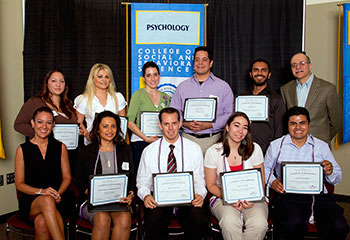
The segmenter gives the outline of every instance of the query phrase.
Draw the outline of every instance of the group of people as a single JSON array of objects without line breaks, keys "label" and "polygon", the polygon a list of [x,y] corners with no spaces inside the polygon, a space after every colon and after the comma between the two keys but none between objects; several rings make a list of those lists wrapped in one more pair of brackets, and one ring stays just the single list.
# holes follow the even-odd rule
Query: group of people
[{"label": "group of people", "polygon": [[[61,71],[57,69],[50,71],[45,77],[42,90],[39,95],[28,100],[22,107],[15,121],[15,129],[29,139],[17,149],[15,163],[15,181],[18,192],[20,216],[30,224],[34,224],[37,239],[64,239],[62,215],[65,208],[64,195],[72,180],[70,167],[75,168],[74,179],[79,190],[80,216],[93,223],[92,236],[97,239],[129,239],[131,220],[131,211],[108,211],[90,212],[86,203],[89,192],[89,175],[125,173],[128,177],[127,196],[119,200],[129,208],[137,195],[144,203],[144,221],[147,239],[167,239],[167,228],[172,217],[176,216],[185,233],[185,239],[202,239],[207,231],[208,223],[208,208],[218,220],[224,239],[263,239],[267,229],[268,207],[266,201],[254,202],[240,200],[233,204],[225,204],[222,198],[221,173],[249,169],[259,169],[264,183],[275,191],[274,200],[279,229],[284,239],[303,239],[305,223],[312,215],[322,236],[326,239],[345,239],[348,229],[342,210],[331,195],[309,195],[285,193],[281,180],[281,161],[309,161],[322,163],[326,182],[335,185],[341,181],[341,169],[336,162],[328,145],[340,127],[341,108],[334,85],[313,76],[310,58],[304,53],[296,53],[291,60],[291,68],[296,79],[281,87],[282,97],[267,86],[272,73],[269,63],[263,59],[257,59],[251,64],[250,73],[253,84],[252,90],[242,95],[263,95],[268,97],[268,121],[251,121],[244,112],[234,112],[234,97],[230,86],[211,72],[213,61],[210,51],[205,47],[197,47],[194,54],[194,76],[180,83],[172,97],[157,90],[160,78],[159,67],[153,62],[146,62],[141,71],[146,86],[133,94],[127,111],[127,103],[121,93],[117,92],[111,68],[104,64],[96,64],[91,68],[84,92],[72,102],[67,96],[68,86]],[[159,207],[153,195],[153,174],[159,173],[188,172],[193,172],[194,186],[194,197],[190,206],[170,207]],[[208,98],[217,99],[217,111],[215,122],[183,121],[184,101],[189,98]],[[85,146],[75,150],[67,150],[65,145],[55,139],[52,133],[55,123],[79,123],[79,134],[84,136]],[[164,136],[147,136],[140,130],[140,114],[144,111],[159,111],[159,126]],[[132,133],[129,146],[124,140],[120,125],[120,117],[127,117],[129,129]],[[285,136],[283,126],[288,124],[288,132]]]}]

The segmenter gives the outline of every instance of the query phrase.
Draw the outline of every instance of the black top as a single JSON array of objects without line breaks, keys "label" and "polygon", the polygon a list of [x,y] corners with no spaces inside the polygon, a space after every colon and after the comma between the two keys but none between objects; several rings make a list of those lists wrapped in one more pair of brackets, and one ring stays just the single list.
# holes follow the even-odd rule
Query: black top
[{"label": "black top", "polygon": [[62,182],[61,159],[62,143],[51,137],[49,137],[45,159],[43,159],[42,155],[38,146],[34,144],[29,141],[27,141],[21,145],[25,167],[25,178],[24,182],[28,185],[38,188],[42,188],[44,189],[50,187],[54,188],[57,192]]},{"label": "black top", "polygon": [[[284,135],[284,123],[286,111],[286,107],[282,97],[274,91],[268,87],[264,88],[258,95],[268,96],[269,100],[268,112],[269,122],[259,121],[252,121],[252,133],[253,141],[259,144],[263,152],[265,156],[265,154],[270,142]],[[253,95],[252,90],[241,95]]]},{"label": "black top", "polygon": [[[95,161],[97,157],[98,151],[98,145],[94,144],[90,144],[80,149],[77,163],[76,174],[77,185],[79,189],[79,202],[83,202],[88,196],[84,193],[89,186],[89,176],[94,174]],[[116,145],[117,165],[117,172],[120,173],[127,174],[128,178],[128,191],[132,190],[132,191],[136,192],[136,179],[134,171],[134,167],[132,157],[131,148],[126,144]],[[97,164],[96,174],[102,174],[102,167],[100,159]],[[123,169],[122,166],[123,162],[129,163],[129,169]]]}]

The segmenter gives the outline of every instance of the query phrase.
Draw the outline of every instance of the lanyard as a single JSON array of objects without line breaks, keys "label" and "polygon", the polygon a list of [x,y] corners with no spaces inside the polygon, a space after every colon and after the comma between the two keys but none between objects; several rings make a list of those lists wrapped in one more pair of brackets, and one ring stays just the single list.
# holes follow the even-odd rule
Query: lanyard
[{"label": "lanyard", "polygon": [[[282,148],[282,146],[286,136],[284,136],[281,142],[280,146],[279,151],[275,160],[272,167],[268,178],[266,184],[268,184],[271,176],[276,165],[280,156]],[[314,153],[314,144],[312,144],[312,162],[316,161],[315,160]],[[312,136],[310,134],[310,138],[313,140],[314,140]]]},{"label": "lanyard", "polygon": [[[114,173],[116,173],[116,149],[115,145],[114,144],[113,151],[113,157],[114,169]],[[100,150],[98,150],[97,158],[96,158],[94,170],[94,175],[96,175],[97,164],[100,158]],[[102,167],[102,162],[101,165]]]},{"label": "lanyard", "polygon": [[[227,172],[226,165],[226,156],[223,156],[224,171],[225,172]],[[245,161],[241,160],[242,161],[241,165],[241,169],[244,169],[244,162]]]},{"label": "lanyard", "polygon": [[[183,139],[181,135],[178,137],[180,137],[181,143],[181,148],[182,164],[182,172],[184,172],[184,156],[183,143]],[[160,164],[161,147],[162,146],[163,136],[160,141],[159,147],[158,158],[158,167],[159,173],[161,173]]]}]

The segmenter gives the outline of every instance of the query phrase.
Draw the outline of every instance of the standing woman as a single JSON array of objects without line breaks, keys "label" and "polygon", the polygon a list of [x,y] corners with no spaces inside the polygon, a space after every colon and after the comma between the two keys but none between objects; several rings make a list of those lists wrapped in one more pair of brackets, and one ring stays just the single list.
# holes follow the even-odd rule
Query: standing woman
[{"label": "standing woman", "polygon": [[77,123],[76,117],[72,102],[67,96],[68,92],[68,85],[67,85],[63,74],[61,70],[56,69],[52,69],[45,76],[42,89],[38,96],[30,98],[28,101],[26,101],[20,110],[15,121],[14,126],[15,130],[29,138],[34,137],[34,131],[31,124],[31,121],[34,111],[40,107],[45,106],[49,107],[53,112],[55,123]]},{"label": "standing woman", "polygon": [[[91,131],[93,122],[96,114],[106,110],[111,111],[121,116],[126,116],[126,108],[125,108],[127,104],[122,94],[115,91],[116,86],[114,80],[112,71],[107,64],[97,63],[91,68],[84,92],[74,99],[74,108],[78,111],[76,111],[78,122],[80,125],[80,134],[85,136],[85,146],[89,143],[90,139],[89,132]],[[86,120],[87,128],[83,124],[84,119]]]},{"label": "standing woman", "polygon": [[143,79],[145,83],[145,87],[138,90],[133,94],[131,99],[130,104],[128,111],[128,128],[132,131],[131,142],[131,146],[133,154],[133,158],[135,165],[135,172],[137,171],[142,152],[145,147],[149,144],[157,140],[159,138],[156,136],[146,136],[141,132],[140,127],[140,111],[156,111],[158,112],[164,108],[169,107],[170,103],[170,97],[166,94],[157,90],[160,78],[159,67],[153,62],[151,61],[144,64],[142,70],[143,75]]},{"label": "standing woman", "polygon": [[[78,166],[77,179],[80,196],[80,203],[87,199],[89,184],[89,175],[122,173],[128,175],[128,196],[121,199],[121,203],[130,205],[134,197],[134,193],[136,188],[135,183],[135,177],[131,151],[128,145],[124,142],[120,127],[120,118],[115,114],[109,111],[105,111],[98,114],[95,118],[92,130],[90,134],[91,144],[81,149],[78,160]],[[113,221],[113,227],[111,239],[129,239],[131,223],[131,215],[129,211],[109,212],[88,212],[87,205],[83,205],[82,212],[83,217],[93,223],[92,239],[109,239],[111,224]]]},{"label": "standing woman", "polygon": [[50,108],[43,106],[36,110],[31,121],[34,133],[34,137],[19,146],[16,151],[15,162],[15,183],[17,191],[19,191],[19,214],[22,219],[30,224],[34,223],[36,239],[64,239],[64,230],[63,221],[60,213],[57,209],[62,208],[62,196],[70,184],[71,178],[70,169],[67,150],[64,144],[50,136],[54,123],[54,119],[53,114]]},{"label": "standing woman", "polygon": [[[241,112],[236,112],[229,117],[226,124],[220,141],[209,148],[206,153],[205,158],[205,178],[208,191],[213,195],[210,201],[210,208],[212,213],[219,221],[223,236],[225,240],[240,239],[263,239],[267,229],[267,224],[268,210],[266,202],[260,202],[238,201],[234,204],[230,205],[224,205],[222,199],[221,180],[220,173],[225,172],[256,168],[261,170],[262,175],[262,179],[265,179],[264,174],[264,160],[262,151],[259,145],[252,142],[251,131],[251,127],[250,122],[246,114]],[[242,231],[243,223],[246,228]]]}]

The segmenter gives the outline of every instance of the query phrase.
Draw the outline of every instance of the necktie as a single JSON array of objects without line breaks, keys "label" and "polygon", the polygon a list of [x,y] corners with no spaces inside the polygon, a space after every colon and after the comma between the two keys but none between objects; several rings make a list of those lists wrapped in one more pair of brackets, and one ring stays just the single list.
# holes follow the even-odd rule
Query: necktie
[{"label": "necktie", "polygon": [[170,146],[169,144],[170,151],[168,157],[167,171],[168,173],[172,173],[177,172],[176,160],[173,149],[174,151],[175,146],[171,144]]}]

